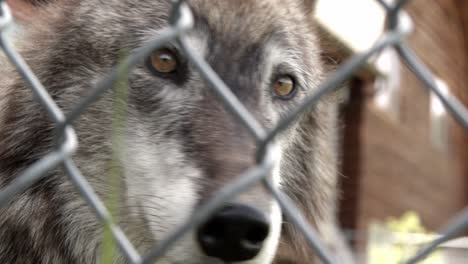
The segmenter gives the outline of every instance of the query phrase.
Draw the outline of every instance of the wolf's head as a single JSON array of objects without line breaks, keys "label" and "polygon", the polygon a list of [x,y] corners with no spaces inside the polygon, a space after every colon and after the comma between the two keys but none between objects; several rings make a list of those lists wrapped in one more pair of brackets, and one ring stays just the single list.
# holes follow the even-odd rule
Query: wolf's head
[{"label": "wolf's head", "polygon": [[[75,161],[101,195],[106,196],[108,170],[113,151],[117,151],[117,166],[121,169],[122,189],[121,213],[119,219],[132,238],[142,251],[159,242],[180,223],[191,215],[196,207],[212,197],[215,192],[255,164],[256,143],[248,132],[221,103],[185,56],[178,43],[169,43],[156,51],[128,74],[127,96],[116,100],[115,91],[110,91],[97,103],[88,108],[75,125],[81,144]],[[193,13],[195,26],[187,35],[188,44],[203,57],[245,106],[265,128],[271,128],[308,95],[312,93],[322,77],[322,68],[310,14],[313,1],[293,0],[189,0],[188,5]],[[61,3],[51,9],[46,29],[37,29],[30,41],[35,47],[26,49],[25,55],[39,77],[63,109],[68,110],[92,88],[94,84],[115,66],[126,52],[130,53],[167,28],[171,5],[166,0],[80,0]],[[282,218],[278,206],[263,188],[259,185],[242,194],[212,217],[206,224],[180,241],[166,256],[168,263],[217,263],[226,262],[271,263],[279,241]],[[292,177],[305,177],[312,171],[323,178],[333,174],[334,159],[329,157],[330,165],[317,161],[320,155],[329,156],[327,132],[331,122],[331,108],[324,105],[315,108],[313,116],[305,119],[315,129],[303,130],[298,123],[277,139],[278,163],[272,173],[275,183],[292,186],[290,192],[297,201],[301,193],[302,188],[333,188],[316,180],[317,186],[311,186],[307,179],[298,180]],[[125,100],[124,128],[112,128],[115,101]],[[123,141],[113,145],[112,138],[114,133],[119,133]],[[294,151],[301,143],[313,146],[303,151]],[[305,132],[314,134],[318,139],[303,140]],[[83,215],[79,225],[91,225]],[[76,246],[75,250],[89,250],[89,246]],[[307,208],[308,201],[302,201],[303,208]]]}]

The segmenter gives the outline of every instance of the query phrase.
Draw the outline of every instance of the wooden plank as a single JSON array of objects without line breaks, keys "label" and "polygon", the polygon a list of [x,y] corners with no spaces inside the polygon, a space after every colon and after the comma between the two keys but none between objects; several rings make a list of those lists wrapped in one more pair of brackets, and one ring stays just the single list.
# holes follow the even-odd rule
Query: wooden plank
[{"label": "wooden plank", "polygon": [[[460,166],[460,174],[465,175],[466,180],[465,185],[467,190],[466,195],[466,202],[468,205],[468,133],[462,128],[457,124],[453,121],[453,133],[455,149]],[[468,1],[464,0],[456,0],[456,7],[459,11],[463,30],[464,34],[464,43],[465,57],[468,64]],[[468,106],[468,78],[466,72],[468,72],[468,66],[465,66],[464,85],[460,87],[455,92],[458,98],[460,98],[462,102],[466,106]]]}]

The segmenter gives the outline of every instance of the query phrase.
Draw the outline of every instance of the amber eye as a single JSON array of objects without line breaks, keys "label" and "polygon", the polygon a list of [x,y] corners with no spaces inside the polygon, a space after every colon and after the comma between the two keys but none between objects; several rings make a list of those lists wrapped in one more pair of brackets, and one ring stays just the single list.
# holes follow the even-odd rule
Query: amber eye
[{"label": "amber eye", "polygon": [[292,77],[286,75],[284,76],[277,77],[273,84],[273,89],[274,95],[282,99],[291,99],[293,95],[294,96],[296,88],[295,87],[295,83]]},{"label": "amber eye", "polygon": [[169,74],[174,72],[177,70],[178,64],[177,59],[175,55],[171,50],[167,49],[159,49],[161,50],[156,50],[152,52],[151,59],[151,65],[154,70],[158,73],[165,74]]}]

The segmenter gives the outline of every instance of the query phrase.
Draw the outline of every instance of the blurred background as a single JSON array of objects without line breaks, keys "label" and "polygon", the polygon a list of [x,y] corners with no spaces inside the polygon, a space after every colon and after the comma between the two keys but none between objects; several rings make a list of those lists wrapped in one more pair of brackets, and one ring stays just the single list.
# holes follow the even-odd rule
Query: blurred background
[{"label": "blurred background", "polygon": [[[342,108],[343,124],[342,150],[343,156],[341,184],[343,189],[340,207],[340,221],[363,264],[367,259],[374,263],[397,263],[398,247],[415,248],[406,253],[407,257],[419,246],[434,238],[438,230],[447,225],[448,221],[468,205],[468,133],[452,119],[441,104],[401,62],[394,50],[388,49],[372,59],[368,66],[360,72],[350,81],[346,101]],[[414,28],[407,41],[421,59],[438,78],[437,83],[446,93],[456,96],[468,107],[468,0],[411,0],[405,10],[411,19],[406,23]],[[325,45],[329,62],[338,64],[356,53],[368,49],[383,31],[385,20],[383,9],[373,0],[319,0],[315,14],[321,26],[322,34],[328,39]],[[426,263],[468,263],[468,238],[462,238],[443,245],[443,257],[437,256]],[[386,228],[389,233],[382,237]],[[381,255],[373,254],[381,250]]]},{"label": "blurred background", "polygon": [[[341,109],[343,121],[342,130],[342,153],[340,215],[340,222],[348,239],[355,250],[359,263],[396,263],[412,255],[420,246],[437,237],[437,231],[447,225],[452,218],[468,206],[468,134],[454,121],[441,104],[400,61],[398,55],[392,49],[387,49],[378,56],[373,57],[367,66],[360,71],[349,82],[345,91],[345,101]],[[411,0],[406,9],[407,15],[412,19],[406,21],[406,25],[414,28],[407,41],[421,59],[438,78],[437,83],[448,95],[456,96],[468,107],[468,0]],[[375,0],[318,0],[315,14],[323,41],[324,57],[332,68],[354,55],[369,48],[384,30],[385,14]],[[468,239],[462,234],[460,238],[444,244],[440,249],[423,263],[468,263]],[[8,0],[19,23],[33,22],[37,10],[34,6],[43,0]]]}]

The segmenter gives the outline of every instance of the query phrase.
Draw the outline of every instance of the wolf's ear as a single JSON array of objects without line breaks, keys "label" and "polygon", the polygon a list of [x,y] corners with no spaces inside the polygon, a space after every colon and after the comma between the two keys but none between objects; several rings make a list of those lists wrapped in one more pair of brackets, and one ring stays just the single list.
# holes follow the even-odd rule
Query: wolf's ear
[{"label": "wolf's ear", "polygon": [[33,22],[36,17],[34,16],[38,13],[35,11],[39,11],[48,5],[60,1],[58,0],[7,0],[7,3],[10,7],[12,11],[14,16],[18,21],[23,23],[26,22]]},{"label": "wolf's ear", "polygon": [[313,12],[315,8],[315,6],[318,0],[300,0],[302,3],[305,9],[304,10],[309,13]]}]

